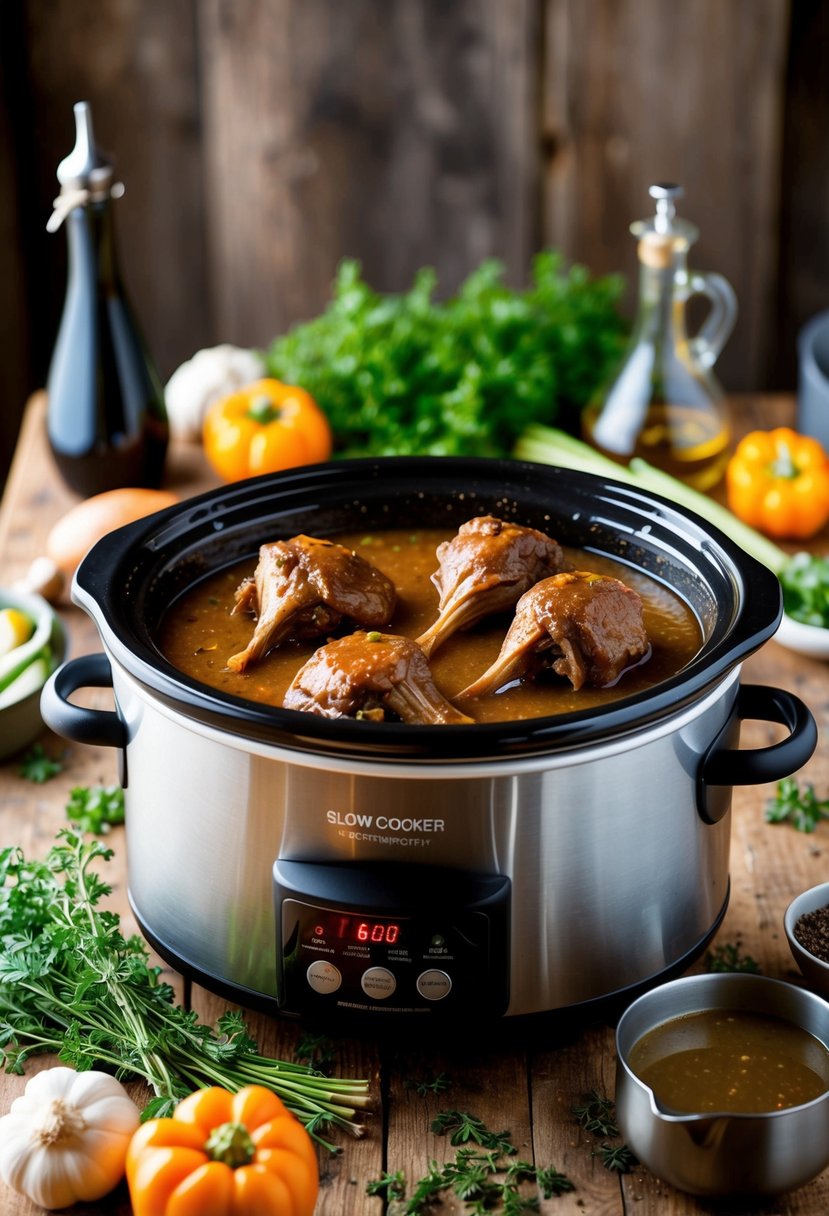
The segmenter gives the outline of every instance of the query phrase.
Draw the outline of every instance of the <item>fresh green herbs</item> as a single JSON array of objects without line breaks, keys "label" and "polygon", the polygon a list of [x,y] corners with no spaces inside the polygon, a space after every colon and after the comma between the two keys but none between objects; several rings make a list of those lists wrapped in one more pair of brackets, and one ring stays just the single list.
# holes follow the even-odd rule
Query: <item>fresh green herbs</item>
[{"label": "fresh green herbs", "polygon": [[159,980],[159,968],[150,966],[143,940],[121,935],[118,915],[97,905],[110,891],[93,866],[113,856],[101,843],[64,829],[44,861],[27,860],[17,847],[0,850],[0,1059],[8,1071],[21,1073],[29,1055],[40,1052],[57,1053],[62,1061],[80,1070],[102,1065],[120,1076],[142,1077],[156,1093],[144,1112],[144,1118],[168,1114],[175,1103],[199,1085],[214,1084],[234,1091],[249,1083],[270,1087],[322,1143],[320,1130],[334,1126],[361,1135],[354,1109],[368,1105],[367,1082],[325,1078],[303,1065],[261,1056],[239,1012],[229,1012],[219,1019],[215,1030],[175,1003],[172,989]]},{"label": "fresh green herbs", "polygon": [[89,787],[74,787],[71,791],[66,807],[67,818],[81,831],[100,835],[107,834],[112,827],[123,823],[125,816],[124,791],[119,785]]},{"label": "fresh green herbs", "polygon": [[572,1111],[577,1121],[582,1128],[602,1142],[593,1152],[593,1156],[598,1156],[606,1169],[620,1173],[629,1173],[638,1161],[625,1143],[610,1143],[610,1141],[619,1141],[620,1132],[616,1119],[615,1104],[596,1090],[591,1090],[579,1104],[573,1106]]},{"label": "fresh green herbs", "polygon": [[[517,1150],[507,1132],[492,1133],[479,1118],[467,1112],[444,1111],[432,1121],[431,1129],[438,1134],[451,1133],[451,1144],[460,1146],[454,1159],[442,1165],[432,1160],[427,1174],[415,1183],[411,1197],[406,1198],[406,1182],[403,1170],[384,1174],[380,1179],[367,1183],[366,1194],[382,1197],[404,1216],[422,1216],[445,1196],[451,1195],[465,1203],[465,1212],[479,1216],[489,1212],[499,1212],[507,1216],[520,1216],[539,1211],[540,1198],[548,1199],[575,1190],[572,1182],[553,1166],[539,1167],[515,1157]],[[534,1184],[537,1193],[529,1193],[521,1184]]]},{"label": "fresh green herbs", "polygon": [[795,777],[788,777],[778,782],[775,796],[766,802],[765,818],[768,823],[790,823],[799,831],[813,834],[821,820],[829,818],[829,799],[818,800],[813,785],[806,783],[802,789]]},{"label": "fresh green herbs", "polygon": [[761,968],[754,958],[748,955],[742,955],[740,943],[722,943],[707,952],[705,960],[706,969],[710,972],[717,973],[746,973],[761,974]]},{"label": "fresh green herbs", "polygon": [[454,1146],[466,1144],[471,1142],[501,1154],[511,1155],[516,1152],[508,1132],[492,1133],[479,1118],[467,1112],[449,1110],[440,1112],[432,1121],[429,1128],[437,1135],[450,1134],[450,1143]]},{"label": "fresh green herbs", "polygon": [[616,277],[593,279],[582,266],[564,271],[560,254],[548,250],[535,258],[531,286],[516,292],[503,283],[503,267],[496,261],[485,261],[462,285],[456,296],[441,304],[432,299],[437,284],[433,270],[421,269],[408,293],[397,296],[376,293],[362,279],[359,264],[348,260],[339,267],[331,303],[322,315],[275,340],[266,356],[268,375],[303,386],[326,412],[334,433],[336,451],[343,455],[508,455],[527,422],[559,420],[567,409],[577,414],[622,352],[624,328],[617,306],[623,283]]},{"label": "fresh green herbs", "polygon": [[405,1078],[404,1083],[404,1088],[415,1091],[421,1098],[430,1094],[439,1095],[449,1089],[451,1085],[451,1079],[446,1073],[440,1072],[430,1078]]},{"label": "fresh green herbs", "polygon": [[18,767],[18,773],[23,777],[31,782],[41,784],[50,780],[62,771],[64,763],[48,756],[41,744],[36,744],[24,755]]},{"label": "fresh green herbs", "polygon": [[787,561],[779,575],[783,590],[785,611],[792,618],[802,623],[825,628],[829,626],[829,558],[816,556],[802,552],[794,555]]},{"label": "fresh green herbs", "polygon": [[573,1106],[572,1112],[580,1126],[595,1136],[615,1138],[619,1136],[619,1130],[616,1122],[615,1107],[613,1101],[603,1096],[596,1090],[591,1090],[579,1104]]}]

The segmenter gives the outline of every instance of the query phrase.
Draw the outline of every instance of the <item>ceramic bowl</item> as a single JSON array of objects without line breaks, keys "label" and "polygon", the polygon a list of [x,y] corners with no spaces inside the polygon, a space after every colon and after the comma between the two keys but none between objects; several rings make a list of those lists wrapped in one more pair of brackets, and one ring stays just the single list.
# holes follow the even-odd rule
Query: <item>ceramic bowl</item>
[{"label": "ceramic bowl", "polygon": [[[28,657],[34,658],[41,654],[46,658],[47,675],[56,668],[65,656],[67,640],[63,623],[54,608],[38,595],[0,588],[0,608],[17,608],[35,620],[35,631],[32,637],[19,648],[21,661]],[[19,698],[7,702],[2,689],[4,660],[0,659],[0,762],[20,753],[45,729],[40,710],[41,682]]]},{"label": "ceramic bowl", "polygon": [[821,908],[829,906],[829,881],[815,886],[798,895],[789,905],[784,916],[784,928],[791,952],[801,972],[811,988],[829,997],[829,963],[823,961],[807,950],[796,938],[794,932],[795,925],[801,916]]},{"label": "ceramic bowl", "polygon": [[743,973],[719,973],[684,977],[653,989],[630,1005],[617,1024],[616,1116],[623,1137],[634,1154],[651,1172],[681,1191],[708,1197],[777,1195],[804,1185],[829,1165],[829,1089],[808,1103],[764,1113],[675,1113],[660,1106],[651,1088],[638,1077],[629,1064],[631,1050],[644,1034],[667,1021],[685,1015],[710,1010],[739,1010],[779,1018],[805,1029],[829,1050],[829,1003],[807,989],[766,977]]},{"label": "ceramic bowl", "polygon": [[821,660],[829,660],[829,629],[800,622],[784,613],[774,637],[775,641],[786,648],[803,656]]}]

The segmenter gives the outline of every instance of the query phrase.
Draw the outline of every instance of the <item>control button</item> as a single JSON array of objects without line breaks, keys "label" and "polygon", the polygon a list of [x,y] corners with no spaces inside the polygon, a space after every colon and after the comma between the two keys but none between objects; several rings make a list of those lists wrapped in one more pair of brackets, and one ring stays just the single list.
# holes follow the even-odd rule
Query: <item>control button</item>
[{"label": "control button", "polygon": [[338,968],[331,963],[323,960],[315,960],[308,968],[306,975],[307,981],[311,988],[320,993],[328,993],[336,991],[342,984],[342,975]]},{"label": "control button", "polygon": [[417,980],[416,986],[419,993],[425,1000],[437,1001],[446,997],[452,989],[452,981],[449,975],[443,971],[435,969],[430,969],[421,973]]},{"label": "control button", "polygon": [[364,992],[369,996],[379,1001],[392,995],[396,988],[396,979],[392,972],[382,967],[372,967],[365,971],[361,979],[361,985]]}]

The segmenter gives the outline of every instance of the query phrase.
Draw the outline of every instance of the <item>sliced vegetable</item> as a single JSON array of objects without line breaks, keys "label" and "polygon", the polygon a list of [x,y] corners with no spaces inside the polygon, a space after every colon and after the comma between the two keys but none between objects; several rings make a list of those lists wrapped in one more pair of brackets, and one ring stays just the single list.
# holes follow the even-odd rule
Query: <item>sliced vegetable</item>
[{"label": "sliced vegetable", "polygon": [[53,1067],[37,1073],[29,1080],[22,1095],[15,1099],[8,1114],[0,1119],[0,1175],[7,1184],[44,1209],[64,1208],[80,1201],[94,1201],[109,1193],[123,1177],[127,1148],[140,1120],[139,1109],[116,1078],[99,1071],[77,1072],[67,1067]]},{"label": "sliced vegetable", "polygon": [[781,539],[807,539],[815,535],[829,520],[829,458],[819,441],[786,427],[781,427],[768,431],[754,430],[740,440],[725,470],[728,506],[741,520],[767,535]]},{"label": "sliced vegetable", "polygon": [[126,1171],[134,1216],[282,1216],[312,1216],[318,1192],[318,1163],[310,1136],[274,1093],[262,1086],[250,1085],[233,1094],[218,1086],[197,1090],[177,1105],[170,1118],[148,1120],[134,1134],[127,1153]]},{"label": "sliced vegetable", "polygon": [[8,607],[0,609],[0,657],[7,654],[30,639],[35,629],[35,622],[25,613],[18,608]]},{"label": "sliced vegetable", "polygon": [[51,673],[51,665],[46,655],[41,655],[30,662],[0,693],[0,710],[20,701],[41,689]]},{"label": "sliced vegetable", "polygon": [[308,392],[301,388],[272,379],[262,379],[213,404],[205,415],[203,436],[205,454],[213,467],[227,482],[329,459],[332,448],[331,431],[325,416]]},{"label": "sliced vegetable", "polygon": [[[29,665],[38,659],[45,659],[48,667],[44,680],[52,670],[54,663],[52,648],[53,633],[56,626],[56,618],[48,611],[44,611],[34,626],[34,631],[28,639],[0,657],[0,696],[15,683]],[[18,687],[5,703],[11,703],[26,695],[25,683]]]},{"label": "sliced vegetable", "polygon": [[553,428],[537,425],[528,428],[518,441],[514,452],[517,457],[612,478],[656,493],[705,518],[747,552],[779,575],[789,559],[787,553],[774,543],[738,519],[726,508],[704,493],[698,491],[637,457],[633,458],[628,467],[617,464],[585,443]]}]

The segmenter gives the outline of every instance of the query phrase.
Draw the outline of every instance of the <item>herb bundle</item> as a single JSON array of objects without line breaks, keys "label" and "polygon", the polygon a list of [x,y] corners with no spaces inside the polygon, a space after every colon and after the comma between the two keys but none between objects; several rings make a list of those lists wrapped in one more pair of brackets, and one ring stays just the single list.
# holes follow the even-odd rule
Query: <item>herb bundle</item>
[{"label": "herb bundle", "polygon": [[519,292],[504,285],[502,264],[487,260],[465,280],[456,296],[442,304],[433,300],[436,282],[433,270],[421,269],[408,293],[387,296],[371,289],[362,278],[358,262],[346,261],[339,267],[330,304],[321,315],[276,339],[266,354],[267,374],[306,388],[326,413],[334,434],[336,451],[342,455],[509,455],[516,439],[528,423],[561,421],[564,409],[576,416],[620,356],[624,342],[624,325],[616,306],[623,286],[619,277],[592,278],[583,266],[564,271],[560,254],[547,250],[534,259],[531,286]]},{"label": "herb bundle", "polygon": [[112,851],[69,830],[63,830],[44,861],[28,861],[17,847],[0,850],[0,1060],[10,1072],[19,1073],[31,1053],[52,1052],[79,1071],[98,1066],[112,1069],[118,1077],[142,1077],[156,1093],[143,1112],[143,1119],[169,1114],[177,1102],[198,1086],[215,1085],[234,1091],[250,1083],[270,1087],[320,1142],[333,1151],[318,1133],[330,1125],[361,1136],[362,1128],[354,1121],[356,1108],[368,1106],[366,1081],[331,1079],[302,1064],[281,1061],[260,1055],[239,1012],[228,1012],[219,1019],[216,1030],[198,1021],[196,1015],[175,1004],[171,987],[159,981],[159,969],[150,965],[142,938],[122,936],[117,914],[97,907],[110,890],[92,868],[94,862],[112,857]]}]

